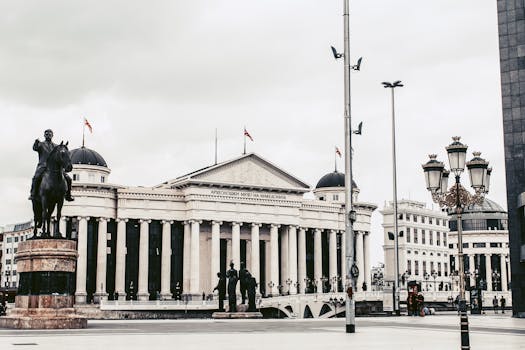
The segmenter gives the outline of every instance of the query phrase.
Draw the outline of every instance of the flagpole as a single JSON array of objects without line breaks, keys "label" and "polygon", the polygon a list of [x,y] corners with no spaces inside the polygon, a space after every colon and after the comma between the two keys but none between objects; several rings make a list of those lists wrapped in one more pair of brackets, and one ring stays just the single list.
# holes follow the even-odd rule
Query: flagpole
[{"label": "flagpole", "polygon": [[217,127],[215,130],[215,166],[217,163]]},{"label": "flagpole", "polygon": [[246,152],[246,127],[244,126],[243,136],[244,138],[244,151],[243,153],[245,156]]},{"label": "flagpole", "polygon": [[83,122],[83,126],[82,141],[82,148],[86,147],[85,146],[85,122]]},{"label": "flagpole", "polygon": [[334,158],[335,172],[337,172],[337,146],[335,147]]}]

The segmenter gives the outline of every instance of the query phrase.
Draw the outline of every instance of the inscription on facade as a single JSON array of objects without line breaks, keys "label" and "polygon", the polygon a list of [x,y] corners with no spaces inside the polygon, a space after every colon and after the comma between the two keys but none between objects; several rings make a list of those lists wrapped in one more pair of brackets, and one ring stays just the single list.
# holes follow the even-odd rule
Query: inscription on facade
[{"label": "inscription on facade", "polygon": [[258,199],[273,199],[286,200],[287,196],[282,194],[264,193],[247,192],[239,191],[217,190],[211,190],[211,195],[226,196],[242,198],[247,198],[247,199],[251,198]]}]

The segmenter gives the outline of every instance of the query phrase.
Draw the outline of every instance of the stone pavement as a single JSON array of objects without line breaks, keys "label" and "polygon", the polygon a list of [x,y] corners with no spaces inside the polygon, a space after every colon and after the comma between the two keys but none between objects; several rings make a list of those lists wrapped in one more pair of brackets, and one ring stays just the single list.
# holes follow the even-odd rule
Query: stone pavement
[{"label": "stone pavement", "polygon": [[[106,350],[161,349],[190,349],[195,350],[226,349],[231,350],[244,349],[274,349],[313,350],[328,349],[332,350],[365,349],[422,349],[429,350],[460,349],[459,318],[455,315],[438,315],[423,318],[417,317],[365,317],[357,319],[357,332],[353,334],[344,334],[344,319],[312,320],[180,320],[90,321],[88,330],[52,330],[31,331],[0,330],[0,349],[5,350],[16,349],[67,350],[86,349]],[[471,349],[525,349],[525,319],[514,319],[507,315],[482,315],[469,317]]]}]

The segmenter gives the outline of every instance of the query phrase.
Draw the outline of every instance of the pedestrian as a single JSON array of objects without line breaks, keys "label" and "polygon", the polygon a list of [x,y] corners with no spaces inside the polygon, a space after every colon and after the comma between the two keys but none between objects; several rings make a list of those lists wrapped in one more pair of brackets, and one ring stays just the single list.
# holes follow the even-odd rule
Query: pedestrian
[{"label": "pedestrian", "polygon": [[503,295],[502,295],[500,299],[501,311],[503,313],[505,313],[506,300]]},{"label": "pedestrian", "polygon": [[497,296],[494,296],[493,301],[492,300],[493,304],[494,313],[496,314],[498,313],[497,308],[498,310],[498,301]]},{"label": "pedestrian", "polygon": [[424,311],[423,313],[424,303],[424,295],[423,297],[422,293],[419,293],[417,297],[417,302],[419,315],[423,317],[425,316]]}]

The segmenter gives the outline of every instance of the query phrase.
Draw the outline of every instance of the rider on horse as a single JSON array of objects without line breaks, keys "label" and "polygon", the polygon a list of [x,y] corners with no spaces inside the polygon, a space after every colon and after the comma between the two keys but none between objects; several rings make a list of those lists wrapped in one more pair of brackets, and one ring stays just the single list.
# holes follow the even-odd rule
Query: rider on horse
[{"label": "rider on horse", "polygon": [[[51,129],[47,129],[44,133],[45,141],[42,142],[36,139],[33,145],[33,150],[39,153],[39,161],[37,166],[36,171],[32,180],[31,193],[29,200],[32,200],[37,197],[38,189],[43,175],[46,168],[46,163],[50,153],[56,145],[52,142],[53,132]],[[63,174],[67,184],[67,191],[65,195],[65,200],[69,201],[73,201],[74,199],[71,195],[71,190],[72,180],[67,173],[63,172]]]}]

